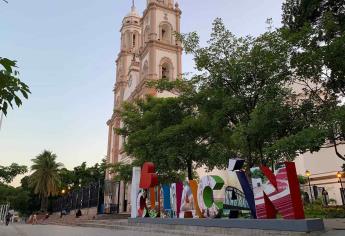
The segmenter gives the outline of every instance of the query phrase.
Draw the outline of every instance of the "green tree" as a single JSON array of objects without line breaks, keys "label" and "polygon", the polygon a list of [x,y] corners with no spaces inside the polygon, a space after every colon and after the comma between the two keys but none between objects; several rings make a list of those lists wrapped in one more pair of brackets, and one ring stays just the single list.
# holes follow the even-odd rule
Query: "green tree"
[{"label": "green tree", "polygon": [[216,19],[213,25],[213,30],[207,47],[199,47],[199,36],[195,33],[178,36],[183,42],[186,53],[193,54],[197,70],[202,74],[194,76],[193,80],[198,93],[192,95],[193,107],[198,113],[198,118],[203,120],[209,131],[204,143],[209,145],[209,150],[213,149],[217,156],[224,154],[224,158],[240,157],[245,159],[247,164],[247,170],[255,164],[273,164],[279,161],[292,160],[300,153],[307,151],[317,151],[323,142],[320,133],[310,125],[310,119],[315,119],[313,113],[315,106],[312,100],[299,97],[297,93],[290,89],[290,80],[292,73],[290,69],[290,45],[283,37],[280,31],[267,32],[257,37],[235,37],[224,25],[220,19]]},{"label": "green tree", "polygon": [[19,95],[19,93],[25,98],[27,99],[30,92],[29,87],[18,78],[19,72],[15,70],[16,66],[16,61],[8,60],[10,59],[0,57],[0,112],[3,112],[6,116],[9,105],[12,109],[15,103],[18,107],[22,105],[22,101]]},{"label": "green tree", "polygon": [[26,215],[30,215],[34,212],[36,212],[41,209],[40,208],[41,202],[38,194],[35,194],[34,189],[30,184],[30,176],[26,176],[21,179],[21,189],[26,192],[28,193],[29,199],[26,203],[26,205],[25,212],[21,212]]},{"label": "green tree", "polygon": [[70,188],[70,189],[75,186],[78,186],[78,184],[76,184],[78,181],[76,177],[74,172],[69,170],[66,168],[61,168],[59,172],[59,174],[61,182],[60,188],[62,189],[66,189]]},{"label": "green tree", "polygon": [[130,182],[132,179],[132,171],[133,165],[131,164],[126,164],[119,162],[118,163],[112,164],[109,165],[108,169],[110,174],[115,174],[114,180],[117,181],[123,181],[126,183]]},{"label": "green tree", "polygon": [[16,188],[12,186],[7,185],[0,183],[0,202],[3,203],[10,203],[11,208],[15,210],[20,212],[23,216],[28,214],[28,204],[30,200],[29,192],[28,192],[24,190],[20,187]]},{"label": "green tree", "polygon": [[69,170],[65,168],[62,168],[59,172],[60,177],[61,181],[61,185],[60,187],[61,189],[65,189],[70,188],[70,189],[79,188],[79,184],[81,186],[86,186],[90,184],[91,183],[95,183],[99,181],[102,183],[104,182],[106,167],[107,169],[107,164],[105,159],[102,159],[102,161],[90,167],[88,167],[86,162],[84,162],[80,165],[73,168],[73,170]]},{"label": "green tree", "polygon": [[[132,171],[133,165],[129,164],[125,164],[120,162],[117,163],[108,165],[109,174],[110,173],[116,174],[115,175],[114,180],[117,181],[123,181],[124,186],[122,187],[125,189],[126,189],[126,185],[132,180]],[[124,196],[125,199],[125,192],[123,192]]]},{"label": "green tree", "polygon": [[333,148],[337,156],[345,162],[345,155],[338,150],[338,146],[344,143],[345,138],[344,131],[344,106],[342,101],[345,97],[345,8],[342,1],[332,0],[303,0],[299,1],[291,0],[287,0],[283,6],[283,26],[282,31],[285,38],[290,43],[291,69],[294,73],[290,79],[303,88],[304,96],[315,101],[318,105],[316,112],[318,118],[313,125],[324,136],[324,141],[320,147],[323,148]]},{"label": "green tree", "polygon": [[203,133],[205,129],[199,120],[195,119],[195,114],[192,107],[185,106],[182,102],[181,98],[161,98],[147,97],[147,99],[133,103],[128,103],[124,104],[123,109],[119,112],[124,124],[123,128],[116,130],[118,134],[126,137],[125,150],[128,155],[134,158],[134,164],[140,166],[147,161],[154,162],[162,182],[169,181],[175,181],[183,177],[187,173],[189,179],[193,179],[193,165],[198,166],[204,165],[207,156],[206,145],[203,144]]},{"label": "green tree", "polygon": [[33,165],[30,167],[33,172],[30,177],[30,184],[34,189],[34,193],[39,195],[41,199],[41,210],[46,211],[48,206],[48,198],[57,195],[59,192],[60,182],[61,180],[59,174],[60,169],[63,165],[60,163],[56,162],[57,155],[49,151],[45,150],[34,159],[32,159]]},{"label": "green tree", "polygon": [[13,163],[9,166],[5,167],[0,165],[0,183],[9,183],[13,181],[13,180],[17,175],[24,174],[27,172],[27,167],[22,165],[19,165],[15,163]]},{"label": "green tree", "polygon": [[235,37],[224,25],[220,19],[215,19],[213,26],[213,30],[207,47],[199,47],[199,36],[195,33],[178,35],[178,39],[182,41],[186,52],[193,55],[199,74],[193,76],[191,80],[170,82],[165,79],[151,83],[161,90],[178,91],[179,97],[175,98],[151,98],[131,104],[125,103],[120,113],[124,126],[116,132],[126,137],[125,150],[128,155],[134,157],[134,162],[152,161],[156,163],[159,174],[165,172],[170,176],[182,170],[188,170],[188,178],[192,178],[191,169],[205,165],[211,170],[215,167],[226,168],[228,158],[240,157],[246,160],[248,175],[249,168],[257,164],[269,164],[273,165],[277,162],[294,159],[298,154],[308,151],[318,151],[324,140],[325,130],[320,131],[311,125],[316,118],[314,114],[318,108],[313,100],[300,96],[290,88],[292,72],[290,66],[290,45],[283,37],[281,31],[268,32],[256,37]]}]

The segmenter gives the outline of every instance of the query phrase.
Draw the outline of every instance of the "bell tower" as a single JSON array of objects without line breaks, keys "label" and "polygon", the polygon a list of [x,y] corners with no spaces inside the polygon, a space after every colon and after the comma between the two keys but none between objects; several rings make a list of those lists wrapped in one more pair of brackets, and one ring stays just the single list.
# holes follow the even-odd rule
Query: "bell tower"
[{"label": "bell tower", "polygon": [[[120,154],[122,147],[122,141],[120,136],[114,133],[114,129],[120,128],[121,123],[119,115],[114,111],[118,110],[126,99],[126,95],[130,76],[133,71],[133,62],[138,56],[141,40],[141,18],[137,11],[133,0],[131,10],[123,19],[120,31],[121,35],[120,51],[115,62],[116,66],[116,79],[114,89],[114,101],[113,114],[111,118],[107,123],[109,127],[108,142],[108,147],[107,154],[109,163],[115,163],[121,160]],[[108,173],[107,176],[110,180],[111,177]]]},{"label": "bell tower", "polygon": [[[131,160],[124,151],[125,138],[115,133],[115,129],[119,128],[123,125],[118,112],[124,101],[130,102],[136,99],[150,95],[163,97],[176,95],[168,92],[159,93],[153,88],[146,87],[146,82],[163,78],[174,80],[181,78],[182,70],[181,62],[182,52],[182,48],[180,42],[175,39],[175,32],[180,33],[180,25],[181,11],[178,4],[173,0],[147,0],[147,6],[143,13],[142,17],[138,14],[133,0],[130,12],[123,19],[120,31],[121,35],[120,51],[117,56],[116,63],[116,79],[114,89],[114,100],[113,113],[107,124],[109,128],[108,137],[107,162],[112,164],[120,162],[130,164]],[[125,182],[122,181],[115,189],[112,182],[114,175],[107,171],[104,197],[105,207],[106,211],[110,210],[112,204],[118,204],[120,212],[127,212],[129,203],[128,199],[129,192]]]},{"label": "bell tower", "polygon": [[[175,32],[180,33],[180,24],[181,12],[178,3],[174,4],[174,0],[147,0],[147,7],[143,14],[141,22],[142,30],[142,40],[139,54],[141,71],[140,78],[142,84],[144,85],[145,81],[165,78],[170,80],[174,80],[180,78],[182,73],[182,66],[181,62],[182,52],[182,48],[180,42],[176,40]],[[139,97],[142,97],[147,94],[156,95],[156,92],[152,89],[141,87]]]}]

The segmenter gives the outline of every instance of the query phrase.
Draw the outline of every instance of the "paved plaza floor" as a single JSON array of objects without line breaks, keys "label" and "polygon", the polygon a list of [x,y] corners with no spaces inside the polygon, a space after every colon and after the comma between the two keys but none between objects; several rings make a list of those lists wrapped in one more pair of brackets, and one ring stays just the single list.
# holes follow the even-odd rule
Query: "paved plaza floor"
[{"label": "paved plaza floor", "polygon": [[158,236],[158,234],[140,232],[139,235],[137,231],[118,231],[107,229],[96,228],[76,227],[63,226],[49,225],[40,225],[18,224],[12,224],[8,226],[0,225],[0,236],[140,236]]},{"label": "paved plaza floor", "polygon": [[[8,226],[0,225],[0,236],[66,236],[127,236],[157,236],[163,234],[157,234],[150,232],[143,232],[123,230],[118,231],[114,230],[99,228],[77,227],[66,226],[48,225],[41,225],[19,224],[11,224]],[[322,236],[345,236],[345,229],[341,228],[337,228],[322,234]],[[168,235],[167,233],[163,235]],[[176,236],[176,234],[173,235]]]}]

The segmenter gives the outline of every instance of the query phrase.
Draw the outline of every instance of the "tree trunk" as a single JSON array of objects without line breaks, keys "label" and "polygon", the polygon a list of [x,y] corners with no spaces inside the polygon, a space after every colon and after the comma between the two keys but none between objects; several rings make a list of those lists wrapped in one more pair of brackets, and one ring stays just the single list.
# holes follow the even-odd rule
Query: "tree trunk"
[{"label": "tree trunk", "polygon": [[335,139],[333,139],[334,143],[334,146],[335,152],[338,157],[344,161],[345,161],[345,157],[339,153],[338,149],[337,148],[337,144]]},{"label": "tree trunk", "polygon": [[192,161],[189,160],[187,163],[188,178],[189,180],[193,180],[193,174],[192,165]]},{"label": "tree trunk", "polygon": [[127,207],[126,194],[126,190],[127,192],[126,187],[126,183],[127,182],[123,181],[124,186],[122,187],[124,187],[123,196],[123,211],[126,212],[127,211]]}]

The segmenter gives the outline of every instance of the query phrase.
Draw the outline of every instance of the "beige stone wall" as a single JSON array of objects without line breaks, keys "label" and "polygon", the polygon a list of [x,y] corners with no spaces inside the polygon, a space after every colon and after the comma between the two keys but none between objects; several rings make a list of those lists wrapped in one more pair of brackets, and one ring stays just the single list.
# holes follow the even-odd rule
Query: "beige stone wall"
[{"label": "beige stone wall", "polygon": [[[342,165],[345,164],[341,159],[337,157],[335,153],[333,147],[328,149],[322,149],[316,153],[306,153],[300,156],[295,160],[297,173],[304,176],[307,170],[311,172],[310,181],[311,179],[311,185],[315,185],[319,187],[324,187],[328,193],[330,198],[335,199],[338,205],[342,205],[342,201],[340,191],[340,185],[339,180],[336,176],[337,172],[342,170]],[[340,153],[345,153],[345,145],[338,147]],[[307,186],[306,190],[309,192]],[[345,182],[345,179],[341,180]]]}]

